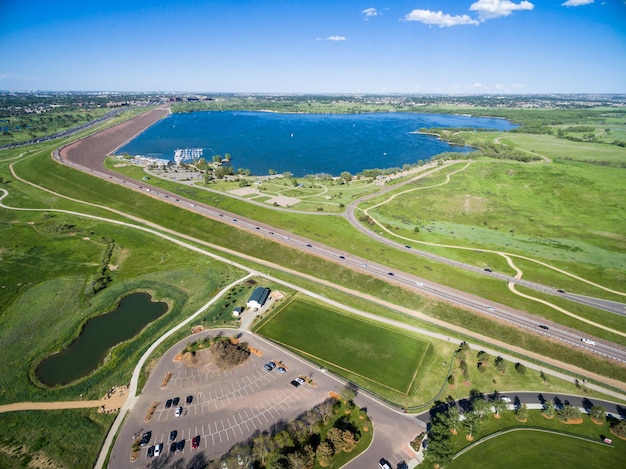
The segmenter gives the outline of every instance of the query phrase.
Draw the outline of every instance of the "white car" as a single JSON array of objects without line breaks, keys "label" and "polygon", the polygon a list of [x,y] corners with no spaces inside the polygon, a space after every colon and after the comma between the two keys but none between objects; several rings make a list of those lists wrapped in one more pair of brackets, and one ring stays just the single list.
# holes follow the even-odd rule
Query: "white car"
[{"label": "white car", "polygon": [[506,396],[501,396],[500,399],[501,401],[506,403],[510,403],[512,402],[511,398],[510,398]]},{"label": "white car", "polygon": [[416,281],[416,285],[419,285],[417,286],[423,287],[424,285],[422,282]]},{"label": "white car", "polygon": [[159,443],[161,444],[156,445],[154,453],[155,458],[156,457],[160,456],[163,447],[163,443]]},{"label": "white car", "polygon": [[581,338],[581,341],[586,344],[591,345],[596,345],[594,341],[590,339],[586,338]]},{"label": "white car", "polygon": [[177,417],[181,415],[182,413],[183,408],[182,407],[178,407],[175,412],[175,416]]}]

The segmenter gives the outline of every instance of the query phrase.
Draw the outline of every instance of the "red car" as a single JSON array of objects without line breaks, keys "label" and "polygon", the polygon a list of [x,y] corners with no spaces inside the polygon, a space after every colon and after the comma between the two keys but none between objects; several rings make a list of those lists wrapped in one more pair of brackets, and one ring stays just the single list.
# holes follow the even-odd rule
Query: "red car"
[{"label": "red car", "polygon": [[198,435],[192,439],[192,449],[197,449],[200,443],[200,435]]}]

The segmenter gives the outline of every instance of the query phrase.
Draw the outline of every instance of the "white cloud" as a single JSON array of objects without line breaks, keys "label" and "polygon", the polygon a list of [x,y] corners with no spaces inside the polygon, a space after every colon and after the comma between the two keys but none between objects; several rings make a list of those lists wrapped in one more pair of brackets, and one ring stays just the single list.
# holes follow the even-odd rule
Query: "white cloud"
[{"label": "white cloud", "polygon": [[416,9],[406,15],[404,19],[407,21],[415,21],[430,25],[435,25],[441,27],[447,27],[470,24],[475,25],[479,22],[466,15],[458,15],[454,16],[447,14],[445,14],[441,11],[435,11]]},{"label": "white cloud", "polygon": [[594,0],[568,0],[561,5],[561,6],[572,7],[574,7],[586,5],[594,3]]},{"label": "white cloud", "polygon": [[346,37],[342,36],[330,36],[326,38],[326,40],[331,41],[343,41],[347,40]]},{"label": "white cloud", "polygon": [[366,19],[370,17],[378,16],[380,13],[376,10],[377,9],[372,7],[364,10],[361,12],[365,15]]},{"label": "white cloud", "polygon": [[470,6],[470,11],[474,11],[477,12],[481,21],[485,21],[491,19],[508,16],[514,11],[521,10],[532,10],[535,6],[528,1],[524,0],[517,4],[509,0],[478,0]]}]

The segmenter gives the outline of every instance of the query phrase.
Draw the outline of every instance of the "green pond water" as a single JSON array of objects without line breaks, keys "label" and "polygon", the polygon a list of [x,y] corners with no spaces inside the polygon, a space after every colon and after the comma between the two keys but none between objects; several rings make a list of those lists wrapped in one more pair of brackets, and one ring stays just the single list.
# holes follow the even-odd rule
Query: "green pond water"
[{"label": "green pond water", "polygon": [[89,374],[98,368],[102,363],[107,354],[114,346],[135,336],[147,325],[167,312],[169,306],[164,302],[153,302],[151,296],[144,292],[136,292],[121,298],[117,307],[111,311],[88,320],[79,335],[66,349],[43,360],[36,369],[36,376],[41,383],[50,386],[64,385],[77,380]]}]

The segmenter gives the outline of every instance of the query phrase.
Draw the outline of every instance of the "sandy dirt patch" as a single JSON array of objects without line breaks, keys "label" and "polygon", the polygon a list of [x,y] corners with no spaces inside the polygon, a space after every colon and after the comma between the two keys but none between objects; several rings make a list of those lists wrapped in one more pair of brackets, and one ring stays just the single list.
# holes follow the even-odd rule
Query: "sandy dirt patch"
[{"label": "sandy dirt patch", "polygon": [[261,193],[257,188],[251,187],[242,187],[244,188],[239,188],[230,190],[227,192],[238,196],[258,195],[261,195]]},{"label": "sandy dirt patch", "polygon": [[0,406],[0,413],[5,412],[27,410],[51,410],[66,409],[89,408],[98,407],[98,412],[102,412],[106,413],[113,412],[117,412],[122,406],[126,400],[128,395],[128,386],[121,386],[119,387],[113,387],[102,399],[98,400],[58,401],[60,402],[23,402],[8,404]]},{"label": "sandy dirt patch", "polygon": [[269,199],[265,201],[266,203],[279,206],[286,207],[290,207],[300,202],[300,199],[290,197],[282,196],[277,196]]}]

